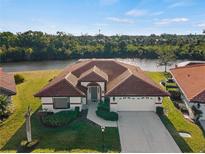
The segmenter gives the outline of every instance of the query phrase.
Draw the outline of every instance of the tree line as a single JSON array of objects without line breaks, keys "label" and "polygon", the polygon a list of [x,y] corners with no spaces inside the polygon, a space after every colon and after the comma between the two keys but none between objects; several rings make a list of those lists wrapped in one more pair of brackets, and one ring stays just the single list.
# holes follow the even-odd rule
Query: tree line
[{"label": "tree line", "polygon": [[106,58],[119,57],[123,58],[127,57],[138,58],[157,59],[161,53],[168,52],[165,54],[173,53],[176,58],[179,59],[205,60],[205,35],[175,35],[167,34],[157,35],[153,34],[148,36],[139,36],[119,35],[107,36],[100,34],[94,36],[88,35],[75,36],[62,32],[58,32],[54,35],[45,33],[38,31],[27,31],[22,33],[0,32],[0,54],[1,62],[31,61],[42,60],[56,60],[82,58]]}]

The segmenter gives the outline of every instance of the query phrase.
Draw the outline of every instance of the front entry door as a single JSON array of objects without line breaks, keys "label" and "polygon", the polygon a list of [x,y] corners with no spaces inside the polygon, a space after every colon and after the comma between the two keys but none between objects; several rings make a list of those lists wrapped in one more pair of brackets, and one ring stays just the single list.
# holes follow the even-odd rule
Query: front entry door
[{"label": "front entry door", "polygon": [[91,87],[91,101],[97,101],[97,87]]}]

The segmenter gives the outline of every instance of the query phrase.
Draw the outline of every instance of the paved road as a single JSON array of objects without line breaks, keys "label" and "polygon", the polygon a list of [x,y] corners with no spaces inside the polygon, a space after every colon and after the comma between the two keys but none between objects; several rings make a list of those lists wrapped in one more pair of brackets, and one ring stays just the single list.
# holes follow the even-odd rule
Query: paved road
[{"label": "paved road", "polygon": [[119,112],[119,120],[118,124],[119,128],[120,140],[121,144],[122,152],[127,152],[131,153],[134,152],[138,152],[145,153],[143,152],[156,153],[163,153],[161,152],[168,153],[177,153],[181,152],[179,148],[159,118],[156,113],[152,112],[142,112],[138,111],[140,112]]}]

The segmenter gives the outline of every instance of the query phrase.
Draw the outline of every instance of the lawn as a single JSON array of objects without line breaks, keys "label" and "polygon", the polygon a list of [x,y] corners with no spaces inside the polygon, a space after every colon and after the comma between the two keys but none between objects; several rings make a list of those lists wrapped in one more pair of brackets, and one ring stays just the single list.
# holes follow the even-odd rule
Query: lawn
[{"label": "lawn", "polygon": [[[30,104],[33,112],[32,119],[32,135],[34,139],[38,139],[40,142],[33,152],[101,152],[103,143],[102,142],[102,136],[100,127],[96,126],[85,120],[81,119],[74,121],[70,125],[58,128],[48,128],[42,125],[36,112],[40,107],[40,102],[38,98],[34,98],[33,95],[35,93],[45,85],[48,81],[59,73],[58,69],[51,71],[41,71],[25,72],[19,73],[25,77],[25,82],[17,86],[17,95],[13,97],[13,102],[15,110],[13,114],[0,126],[0,152],[18,152],[19,148],[20,142],[25,139],[25,120],[24,115],[28,106]],[[108,151],[116,152],[120,152],[120,146],[118,130],[117,128],[105,128],[105,146]]]},{"label": "lawn", "polygon": [[[173,103],[169,98],[165,98],[163,101],[163,106],[165,109],[168,115],[169,116],[162,116],[161,119],[173,137],[180,148],[183,152],[205,152],[205,136],[199,126],[190,122],[185,119],[180,111],[176,108],[175,107]],[[160,81],[165,79],[165,77],[163,73],[158,72],[152,73],[154,72],[147,72],[147,73],[155,82],[159,83]],[[177,131],[181,131],[188,132],[193,136],[190,138],[183,138],[178,135]]]}]

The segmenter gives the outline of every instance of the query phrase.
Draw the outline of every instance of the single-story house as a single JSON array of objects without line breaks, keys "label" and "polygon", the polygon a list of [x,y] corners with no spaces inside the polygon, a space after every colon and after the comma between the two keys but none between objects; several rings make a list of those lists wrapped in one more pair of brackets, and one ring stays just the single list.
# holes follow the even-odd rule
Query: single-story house
[{"label": "single-story house", "polygon": [[193,118],[194,118],[194,116],[192,110],[191,111],[192,106],[196,106],[195,107],[203,112],[202,117],[199,119],[204,120],[205,120],[205,64],[197,64],[196,62],[196,64],[181,66],[183,67],[178,67],[171,69],[170,70],[171,73],[173,78],[176,82],[180,89],[183,95],[182,94],[182,98],[186,105],[188,109],[190,117]]},{"label": "single-story house", "polygon": [[3,95],[8,96],[8,100],[11,101],[11,96],[16,94],[16,87],[14,79],[14,75],[9,73],[4,72],[2,68],[0,68],[0,95]]},{"label": "single-story house", "polygon": [[110,100],[110,109],[113,111],[155,111],[157,106],[161,106],[162,102],[162,97],[169,96],[169,93],[163,90],[142,71],[139,67],[115,60],[111,59],[92,59],[88,60],[80,60],[73,64],[68,66],[56,77],[41,90],[35,94],[35,97],[40,97],[42,102],[42,109],[46,111],[58,112],[59,111],[73,109],[78,106],[82,110],[91,103],[97,103],[101,100],[104,100],[105,97]]}]

